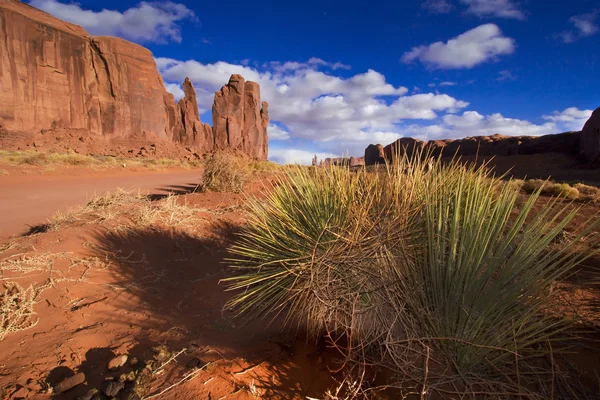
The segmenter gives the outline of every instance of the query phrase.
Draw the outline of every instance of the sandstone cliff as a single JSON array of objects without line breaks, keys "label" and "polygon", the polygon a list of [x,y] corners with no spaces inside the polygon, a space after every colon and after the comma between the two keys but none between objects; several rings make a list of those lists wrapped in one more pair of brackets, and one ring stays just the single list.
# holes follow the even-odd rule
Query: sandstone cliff
[{"label": "sandstone cliff", "polygon": [[424,148],[434,156],[438,156],[442,151],[445,156],[452,156],[456,154],[460,156],[469,156],[478,155],[483,157],[496,156],[528,155],[550,153],[559,153],[574,156],[579,155],[581,132],[567,132],[565,133],[536,137],[530,136],[508,136],[498,135],[470,137],[463,139],[457,139],[435,140],[427,142],[411,138],[401,138],[381,149],[381,145],[369,145],[365,151],[365,160],[367,165],[371,165],[389,160],[396,154],[412,154],[417,148]]},{"label": "sandstone cliff", "polygon": [[233,74],[226,85],[216,92],[212,109],[213,131],[216,149],[232,148],[258,159],[266,159],[268,152],[267,127],[269,121],[268,112],[268,102],[262,102],[262,110],[260,100],[260,87],[256,82],[246,81],[241,75]]},{"label": "sandstone cliff", "polygon": [[600,107],[598,107],[592,114],[591,116],[584,126],[581,134],[580,149],[580,153],[585,162],[592,163],[598,161],[600,158]]},{"label": "sandstone cliff", "polygon": [[[196,148],[201,154],[217,149],[234,149],[258,159],[266,159],[268,148],[266,127],[268,123],[267,105],[263,102],[263,111],[260,110],[260,90],[259,85],[234,75],[227,86],[239,95],[224,98],[224,107],[218,108],[215,129],[200,122],[195,91],[188,78],[183,84],[185,97],[176,104],[172,95],[167,92],[150,51],[143,47],[118,38],[90,36],[83,28],[60,20],[17,0],[0,0],[0,127],[9,131],[38,131],[46,129],[82,129],[105,138],[109,141],[142,137],[154,140],[172,141]],[[238,88],[235,83],[236,78],[241,83]],[[226,126],[220,125],[223,119]]]}]

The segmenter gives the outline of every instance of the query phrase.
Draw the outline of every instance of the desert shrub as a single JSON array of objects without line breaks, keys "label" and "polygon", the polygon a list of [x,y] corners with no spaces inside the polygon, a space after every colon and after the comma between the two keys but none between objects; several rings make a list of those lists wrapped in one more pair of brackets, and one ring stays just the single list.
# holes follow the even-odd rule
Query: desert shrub
[{"label": "desert shrub", "polygon": [[581,199],[586,200],[592,201],[596,201],[600,200],[600,188],[580,183],[576,183],[573,187],[578,190]]},{"label": "desert shrub", "polygon": [[0,341],[2,341],[7,334],[21,331],[35,326],[38,322],[33,309],[37,296],[48,287],[47,285],[39,288],[31,286],[25,289],[16,282],[4,282],[4,292],[0,294]]},{"label": "desert shrub", "polygon": [[545,180],[537,179],[529,180],[524,182],[522,187],[524,191],[530,194],[539,190],[542,195],[558,197],[571,200],[579,198],[579,191],[575,188],[565,183],[560,184]]},{"label": "desert shrub", "polygon": [[241,193],[248,177],[248,161],[240,157],[230,154],[222,152],[214,152],[205,164],[201,188],[205,191],[226,192]]},{"label": "desert shrub", "polygon": [[[550,288],[553,281],[569,274],[576,265],[589,255],[573,252],[572,242],[557,249],[547,247],[576,214],[577,210],[567,212],[556,199],[544,205],[533,215],[532,210],[542,189],[538,187],[521,208],[514,207],[518,194],[512,185],[502,184],[483,167],[424,162],[419,154],[410,159],[403,157],[390,166],[369,173],[364,169],[354,172],[347,168],[291,169],[266,198],[253,201],[250,220],[231,249],[230,267],[237,274],[225,280],[231,290],[239,290],[226,307],[241,316],[252,318],[283,313],[287,322],[297,323],[315,337],[327,334],[350,359],[368,360],[414,376],[422,376],[423,355],[432,350],[432,356],[447,376],[456,376],[465,391],[500,380],[504,392],[520,393],[521,387],[515,389],[515,356],[522,375],[530,358],[550,353],[547,342],[557,337],[569,323],[543,312],[553,306],[555,299]],[[584,236],[599,223],[588,223],[575,237]]]}]

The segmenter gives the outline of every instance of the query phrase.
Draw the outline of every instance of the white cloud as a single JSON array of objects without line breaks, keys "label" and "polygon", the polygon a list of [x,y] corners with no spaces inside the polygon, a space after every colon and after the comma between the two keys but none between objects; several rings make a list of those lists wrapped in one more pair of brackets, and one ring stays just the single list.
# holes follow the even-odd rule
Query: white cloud
[{"label": "white cloud", "polygon": [[556,132],[556,126],[552,123],[545,123],[541,125],[534,124],[529,121],[505,117],[500,113],[496,113],[485,116],[475,111],[467,111],[459,115],[447,115],[442,118],[446,130],[458,133],[462,136],[470,136],[500,134],[510,136],[517,136],[532,135],[537,136]]},{"label": "white cloud", "polygon": [[271,148],[269,151],[269,160],[281,164],[297,164],[310,165],[315,154],[320,161],[330,157],[336,157],[333,153],[319,152],[313,152],[301,149],[287,148]]},{"label": "white cloud", "polygon": [[593,110],[580,110],[574,106],[561,111],[555,111],[549,115],[544,115],[543,119],[547,121],[541,124],[536,124],[526,120],[506,117],[499,113],[483,115],[475,111],[466,111],[459,115],[445,115],[438,124],[424,126],[415,124],[405,127],[403,131],[406,136],[411,136],[424,140],[431,140],[447,138],[462,138],[470,136],[477,136],[499,134],[510,136],[538,136],[569,131],[581,130],[583,125],[591,114]]},{"label": "white cloud", "polygon": [[480,17],[493,17],[502,18],[525,19],[525,15],[512,0],[459,0],[468,7],[465,12]]},{"label": "white cloud", "polygon": [[448,81],[444,81],[439,84],[439,86],[454,86],[458,84],[456,82]]},{"label": "white cloud", "polygon": [[477,27],[449,40],[445,43],[440,41],[427,45],[415,47],[411,50],[403,55],[401,60],[406,63],[409,63],[417,60],[431,68],[452,69],[471,68],[479,64],[497,59],[499,56],[511,54],[515,51],[515,43],[513,39],[504,36],[498,26],[494,24],[485,24]]},{"label": "white cloud", "polygon": [[452,4],[445,0],[426,0],[421,3],[421,7],[427,11],[432,14],[443,14],[451,12],[455,8]]},{"label": "white cloud", "polygon": [[591,36],[597,33],[600,29],[596,22],[598,16],[600,11],[596,10],[592,12],[585,14],[573,16],[568,20],[574,26],[574,30],[563,31],[557,35],[560,38],[566,43],[571,43],[581,38]]},{"label": "white cloud", "polygon": [[509,70],[502,70],[500,71],[499,72],[499,76],[495,80],[499,82],[511,80],[516,80],[517,78],[517,76],[513,75],[513,73]]},{"label": "white cloud", "polygon": [[268,132],[269,140],[289,140],[290,138],[290,133],[287,131],[278,126],[273,124],[269,124],[267,130],[268,128]]},{"label": "white cloud", "polygon": [[140,2],[136,7],[130,8],[122,12],[104,9],[100,11],[85,10],[77,3],[65,3],[55,0],[32,0],[28,3],[63,20],[80,25],[93,35],[117,36],[130,40],[140,42],[150,42],[163,43],[171,41],[179,43],[181,40],[180,23],[185,20],[197,20],[194,12],[183,4],[176,3],[168,1],[164,2]]},{"label": "white cloud", "polygon": [[553,121],[566,130],[573,131],[577,131],[582,129],[584,124],[590,117],[593,111],[594,110],[581,110],[575,107],[571,107],[561,111],[555,111],[551,114],[542,116],[546,120]]}]

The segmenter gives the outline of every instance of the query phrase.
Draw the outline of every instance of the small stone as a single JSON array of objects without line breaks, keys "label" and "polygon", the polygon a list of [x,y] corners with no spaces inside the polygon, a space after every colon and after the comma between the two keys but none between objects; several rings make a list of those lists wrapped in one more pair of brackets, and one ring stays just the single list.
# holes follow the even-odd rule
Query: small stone
[{"label": "small stone", "polygon": [[136,384],[132,382],[128,382],[130,383],[127,383],[124,389],[119,393],[118,398],[121,400],[139,400],[140,398],[136,391]]},{"label": "small stone", "polygon": [[112,397],[116,396],[119,392],[119,391],[125,387],[125,384],[121,382],[111,381],[105,381],[104,386],[103,393],[108,396]]},{"label": "small stone", "polygon": [[190,343],[189,347],[188,345],[187,353],[190,354],[195,352],[199,349],[199,345],[195,343]]},{"label": "small stone", "polygon": [[197,358],[193,358],[186,364],[186,368],[190,369],[194,369],[198,368],[202,365],[202,361],[201,360]]},{"label": "small stone", "polygon": [[128,355],[119,355],[110,360],[108,364],[108,369],[112,371],[114,371],[120,369],[126,363],[128,359]]},{"label": "small stone", "polygon": [[80,372],[70,377],[65,379],[54,386],[54,390],[57,394],[65,392],[85,382],[85,375]]},{"label": "small stone", "polygon": [[92,389],[91,389],[85,394],[81,396],[77,397],[77,400],[91,400],[98,392],[98,390],[94,388]]}]

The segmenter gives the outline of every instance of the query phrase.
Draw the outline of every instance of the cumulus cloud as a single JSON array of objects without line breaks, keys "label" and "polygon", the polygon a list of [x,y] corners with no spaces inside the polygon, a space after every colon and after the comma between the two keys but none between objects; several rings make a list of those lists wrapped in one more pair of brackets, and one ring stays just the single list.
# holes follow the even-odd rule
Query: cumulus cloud
[{"label": "cumulus cloud", "polygon": [[138,42],[146,42],[165,43],[170,41],[179,43],[181,40],[180,23],[186,20],[197,20],[194,12],[183,4],[171,2],[140,2],[136,7],[130,8],[122,12],[104,9],[100,11],[85,10],[77,3],[66,3],[55,0],[32,0],[28,3],[63,20],[80,25],[93,35],[115,36]]},{"label": "cumulus cloud", "polygon": [[445,0],[426,0],[421,3],[421,7],[428,12],[432,14],[442,14],[449,13],[455,8],[452,4]]},{"label": "cumulus cloud", "polygon": [[568,20],[572,24],[574,29],[561,32],[557,36],[565,43],[571,43],[579,39],[596,34],[600,29],[596,21],[600,11],[596,10],[592,12],[585,14],[573,16]]},{"label": "cumulus cloud", "polygon": [[594,110],[589,109],[585,110],[581,110],[575,107],[571,107],[561,111],[555,111],[549,115],[545,115],[542,117],[546,120],[553,121],[566,130],[573,131],[581,130],[586,121],[589,119],[593,111]]},{"label": "cumulus cloud", "polygon": [[268,132],[269,140],[275,140],[275,141],[279,140],[281,141],[290,139],[290,135],[289,131],[285,130],[279,126],[274,124],[269,124],[267,128]]},{"label": "cumulus cloud", "polygon": [[525,20],[525,14],[522,12],[517,4],[511,0],[460,0],[462,4],[467,5],[466,13],[478,16],[479,17],[487,17],[506,18]]},{"label": "cumulus cloud", "polygon": [[512,54],[515,50],[515,42],[512,38],[504,37],[499,27],[494,24],[485,24],[479,26],[445,42],[437,42],[427,45],[415,47],[402,56],[401,61],[405,63],[409,63],[417,60],[431,68],[448,69],[454,69],[471,68],[482,63],[494,60],[503,55]]},{"label": "cumulus cloud", "polygon": [[499,134],[510,136],[538,136],[582,129],[583,125],[591,114],[593,110],[581,110],[575,107],[571,107],[561,111],[555,111],[548,115],[544,115],[542,119],[548,121],[540,124],[536,124],[527,120],[506,117],[499,113],[495,113],[488,115],[483,115],[475,111],[466,111],[461,114],[449,114],[442,117],[439,124],[423,125],[412,124],[405,127],[404,131],[406,136],[411,136],[425,140],[432,140],[446,138],[461,138],[469,136],[475,136]]}]

